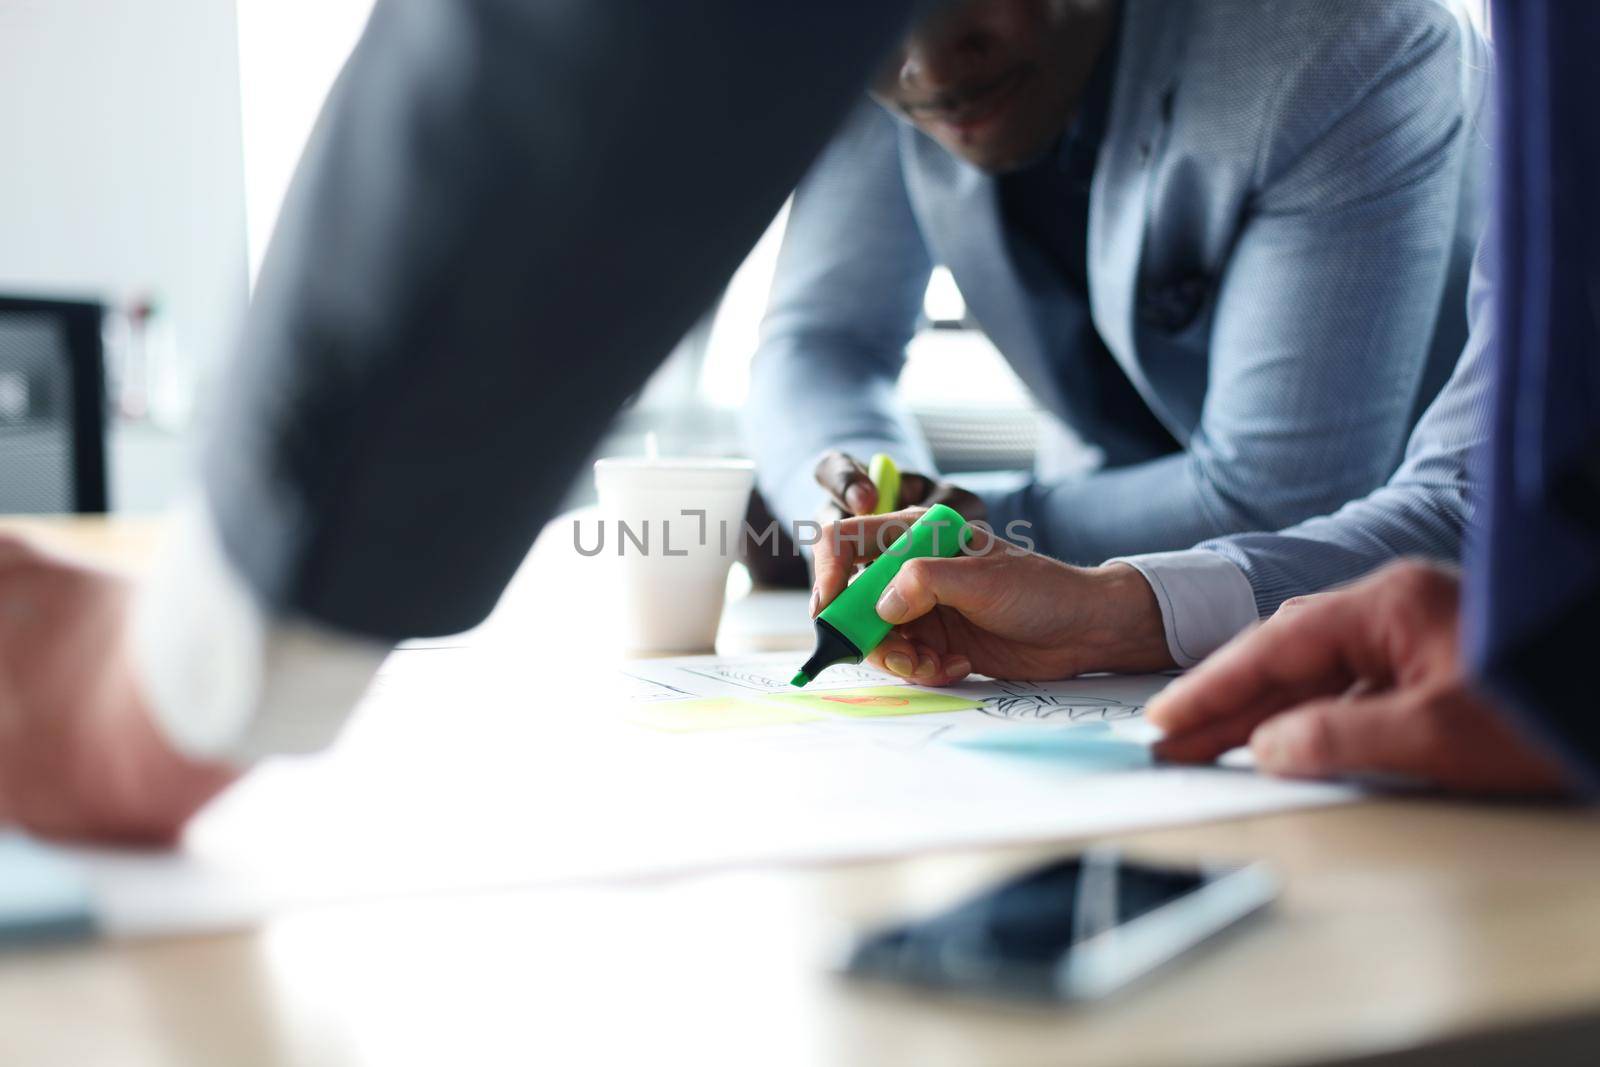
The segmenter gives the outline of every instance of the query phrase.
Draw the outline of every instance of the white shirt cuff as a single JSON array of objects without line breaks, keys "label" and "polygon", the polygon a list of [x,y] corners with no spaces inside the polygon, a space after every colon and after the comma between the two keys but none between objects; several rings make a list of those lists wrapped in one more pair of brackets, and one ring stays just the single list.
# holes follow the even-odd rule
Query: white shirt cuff
[{"label": "white shirt cuff", "polygon": [[1175,662],[1186,669],[1195,665],[1258,618],[1253,589],[1242,570],[1224,557],[1201,549],[1175,552],[1154,553],[1106,561],[1125,563],[1137,569],[1149,582],[1158,600],[1168,649]]},{"label": "white shirt cuff", "polygon": [[330,744],[391,648],[386,644],[344,635],[309,624],[271,618],[226,557],[210,515],[198,498],[184,507],[134,605],[134,658],[155,718],[175,747],[191,757],[246,762],[268,755],[315,751]]}]

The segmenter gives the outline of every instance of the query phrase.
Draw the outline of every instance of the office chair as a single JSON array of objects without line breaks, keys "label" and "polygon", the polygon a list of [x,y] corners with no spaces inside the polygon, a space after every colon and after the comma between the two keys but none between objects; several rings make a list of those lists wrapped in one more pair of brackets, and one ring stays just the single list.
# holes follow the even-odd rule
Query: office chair
[{"label": "office chair", "polygon": [[90,302],[0,297],[0,513],[98,513],[107,510],[106,414],[101,305]]}]

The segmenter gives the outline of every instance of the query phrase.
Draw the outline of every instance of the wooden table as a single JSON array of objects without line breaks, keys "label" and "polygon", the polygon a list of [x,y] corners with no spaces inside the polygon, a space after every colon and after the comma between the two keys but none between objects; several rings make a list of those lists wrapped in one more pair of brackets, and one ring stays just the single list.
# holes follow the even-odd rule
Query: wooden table
[{"label": "wooden table", "polygon": [[[858,923],[936,906],[992,877],[1080,844],[951,851],[876,862],[734,873],[568,888],[400,899],[303,911],[275,918],[251,933],[142,943],[104,944],[0,957],[0,1064],[344,1065],[549,1063],[928,1064],[1172,1064],[1600,1062],[1600,822],[1590,813],[1546,807],[1385,798],[1348,807],[1121,836],[1115,843],[1154,859],[1267,858],[1285,875],[1286,893],[1273,913],[1110,1002],[1077,1010],[1022,1010],[854,986],[829,976],[824,963],[840,934]],[[159,534],[149,523],[63,521],[28,524],[52,543],[135,567]]]}]

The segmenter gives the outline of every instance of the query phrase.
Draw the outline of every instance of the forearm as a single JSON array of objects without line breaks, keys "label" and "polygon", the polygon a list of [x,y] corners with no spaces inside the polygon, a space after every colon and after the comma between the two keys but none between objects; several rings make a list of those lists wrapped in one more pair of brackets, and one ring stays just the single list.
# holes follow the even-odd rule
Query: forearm
[{"label": "forearm", "polygon": [[1257,619],[1271,616],[1285,600],[1346,584],[1404,556],[1453,561],[1458,557],[1467,516],[1466,485],[1445,479],[1435,484],[1400,481],[1348,505],[1332,516],[1316,518],[1277,533],[1245,533],[1204,542],[1192,550],[1144,554],[1111,561],[1134,566],[1150,584],[1158,604],[1166,642],[1175,663],[1192,667]]},{"label": "forearm", "polygon": [[1208,538],[1260,525],[1251,513],[1210,489],[1195,459],[1187,454],[1177,454],[1147,463],[1093,473],[1084,477],[1058,482],[1031,481],[1019,489],[984,498],[995,532],[1066,562],[1087,565],[1113,557],[1188,548]]},{"label": "forearm", "polygon": [[[1448,561],[1458,559],[1470,507],[1469,457],[1485,437],[1488,420],[1488,325],[1482,321],[1454,376],[1416,428],[1406,460],[1388,484],[1328,515],[1301,522],[1278,532],[1244,532],[1220,537],[1197,536],[1194,551],[1167,551],[1184,536],[1208,525],[1199,490],[1185,483],[1178,456],[1139,468],[1107,472],[1053,490],[1036,484],[1000,504],[1001,508],[1021,504],[1039,506],[1043,518],[999,510],[995,528],[1015,540],[1018,532],[1034,535],[1042,552],[1069,560],[1121,554],[1148,579],[1158,599],[1169,649],[1176,663],[1189,667],[1257,618],[1268,616],[1287,598],[1318,592],[1355,579],[1405,555]],[[1170,480],[1164,488],[1152,475],[1158,473]],[[1035,525],[1006,529],[1019,520]]]},{"label": "forearm", "polygon": [[1257,615],[1270,617],[1285,600],[1339,586],[1366,575],[1395,560],[1406,556],[1451,563],[1459,560],[1467,517],[1465,498],[1449,488],[1415,495],[1405,490],[1387,488],[1328,517],[1315,519],[1281,532],[1237,535],[1204,543],[1198,548],[1229,560],[1245,574],[1252,588]]},{"label": "forearm", "polygon": [[1148,587],[1162,642],[1172,664],[1186,668],[1194,666],[1257,620],[1253,592],[1247,576],[1230,560],[1206,551],[1193,550],[1178,552],[1156,553],[1109,561],[1108,567],[1120,565],[1136,570]]},{"label": "forearm", "polygon": [[867,351],[853,352],[836,341],[819,340],[811,344],[803,336],[765,344],[753,363],[750,394],[745,411],[745,437],[758,467],[758,483],[772,510],[785,525],[814,519],[827,498],[813,477],[819,455],[830,449],[847,452],[864,462],[877,451],[890,454],[903,469],[935,474],[931,453],[908,411],[895,395],[896,375],[884,360]]},{"label": "forearm", "polygon": [[1326,589],[1362,576],[1403,555],[1449,561],[1459,560],[1475,492],[1471,476],[1473,457],[1488,440],[1492,403],[1494,329],[1488,306],[1490,287],[1486,256],[1480,253],[1469,305],[1472,333],[1452,376],[1413,430],[1404,462],[1384,486],[1326,516],[1314,518],[1275,533],[1250,533],[1226,537],[1201,545],[1203,550],[1231,561],[1249,578],[1259,615],[1270,616],[1285,599]]},{"label": "forearm", "polygon": [[[1390,484],[1329,516],[1316,518],[1276,533],[1246,533],[1204,542],[1193,550],[1132,557],[1126,560],[1148,579],[1158,599],[1167,642],[1177,664],[1191,667],[1257,619],[1271,616],[1285,600],[1346,584],[1404,556],[1454,561],[1459,555],[1468,514],[1468,487],[1465,481],[1465,451],[1474,441],[1475,413],[1481,415],[1481,365],[1471,357],[1420,428],[1415,453]],[[1430,449],[1434,432],[1444,433],[1454,446]]]},{"label": "forearm", "polygon": [[[1469,510],[1464,461],[1482,423],[1482,365],[1471,357],[1421,427],[1415,452],[1390,484],[1328,516],[1312,519],[1275,533],[1252,532],[1201,540],[1195,551],[1144,549],[1124,560],[1146,577],[1156,595],[1168,647],[1176,664],[1192,666],[1259,617],[1270,616],[1286,598],[1318,592],[1353,580],[1405,555],[1452,561],[1458,557]],[[1084,550],[1072,511],[1058,517],[1067,530],[1066,551]],[[1138,530],[1112,531],[1123,545],[1155,535]],[[1093,513],[1092,533],[1113,513],[1103,508]],[[1166,508],[1140,508],[1141,517]],[[1149,498],[1165,506],[1171,498]]]},{"label": "forearm", "polygon": [[1173,650],[1167,610],[1162,601],[1160,586],[1132,560],[1116,561],[1083,572],[1089,585],[1083,600],[1092,603],[1079,639],[1083,659],[1076,673],[1148,673],[1168,670],[1175,666],[1191,666],[1192,662]]}]

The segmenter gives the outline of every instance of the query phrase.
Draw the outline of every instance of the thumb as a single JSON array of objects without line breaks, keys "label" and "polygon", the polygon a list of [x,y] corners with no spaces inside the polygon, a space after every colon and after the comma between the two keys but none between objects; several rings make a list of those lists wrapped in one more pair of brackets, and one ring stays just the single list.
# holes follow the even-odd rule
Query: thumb
[{"label": "thumb", "polygon": [[923,616],[939,605],[947,606],[969,615],[980,610],[992,591],[993,584],[984,580],[986,560],[976,557],[959,556],[951,558],[917,558],[906,562],[881,596],[875,609],[884,622],[901,624]]}]

